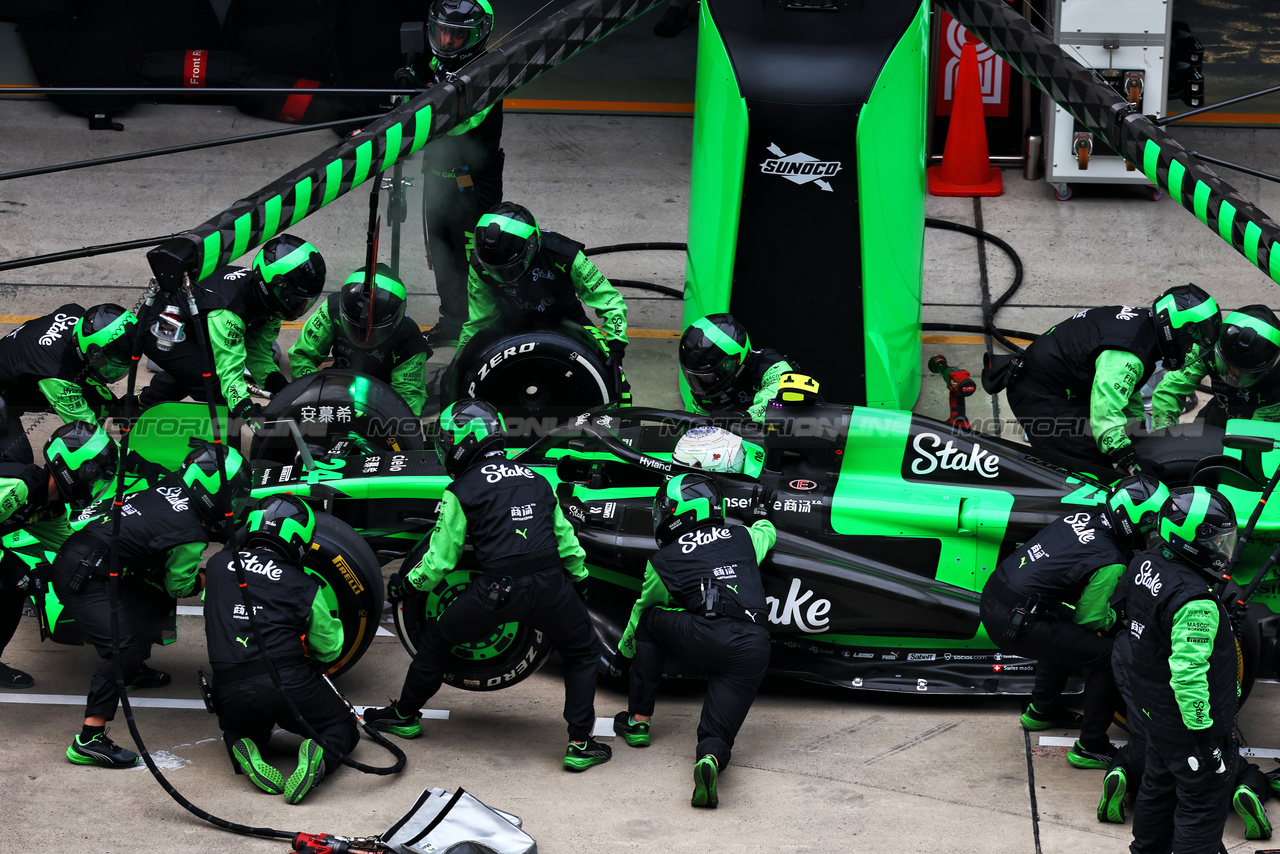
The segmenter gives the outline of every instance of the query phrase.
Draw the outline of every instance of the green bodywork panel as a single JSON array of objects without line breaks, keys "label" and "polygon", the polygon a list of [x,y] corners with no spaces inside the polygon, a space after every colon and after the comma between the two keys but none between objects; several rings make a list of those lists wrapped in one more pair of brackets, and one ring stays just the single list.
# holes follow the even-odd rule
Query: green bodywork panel
[{"label": "green bodywork panel", "polygon": [[867,405],[908,410],[916,403],[920,387],[922,300],[926,184],[925,161],[925,118],[928,84],[928,3],[921,3],[916,17],[885,63],[868,100],[859,115],[857,138],[859,221],[861,233]]},{"label": "green bodywork panel", "polygon": [[[138,452],[142,457],[171,471],[176,471],[191,449],[190,439],[213,440],[208,405],[185,402],[170,402],[148,407],[135,424],[129,435],[129,450]],[[225,405],[217,408],[220,425],[219,435],[226,437],[229,414]],[[239,443],[235,440],[230,446],[237,447]]]},{"label": "green bodywork panel", "polygon": [[[1002,489],[914,482],[902,478],[901,469],[910,432],[912,413],[868,408],[855,410],[846,444],[842,474],[834,490],[831,521],[834,532],[846,535],[931,538],[938,540],[941,549],[935,578],[939,583],[959,588],[957,592],[980,590],[996,564],[1014,497]],[[825,642],[833,642],[832,636],[823,635]],[[888,639],[876,638],[874,643],[883,643]]]},{"label": "green bodywork panel", "polygon": [[[727,310],[730,300],[747,145],[747,108],[736,81],[731,61],[706,3],[700,8],[695,89],[695,103],[683,319],[685,328],[700,316]],[[680,390],[687,409],[693,406],[687,383],[680,376]]]}]

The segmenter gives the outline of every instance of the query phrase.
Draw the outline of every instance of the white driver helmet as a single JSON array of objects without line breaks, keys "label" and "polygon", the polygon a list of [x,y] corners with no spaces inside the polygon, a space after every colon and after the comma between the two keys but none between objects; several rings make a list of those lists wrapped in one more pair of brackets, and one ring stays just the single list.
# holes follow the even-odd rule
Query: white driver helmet
[{"label": "white driver helmet", "polygon": [[678,441],[672,455],[673,462],[707,471],[741,473],[744,469],[745,455],[742,438],[718,427],[702,426],[687,431]]}]

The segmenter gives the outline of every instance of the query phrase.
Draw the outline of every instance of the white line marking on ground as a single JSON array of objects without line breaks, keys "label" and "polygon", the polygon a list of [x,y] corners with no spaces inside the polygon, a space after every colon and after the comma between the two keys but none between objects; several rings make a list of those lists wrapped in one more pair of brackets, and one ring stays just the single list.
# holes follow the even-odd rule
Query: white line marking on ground
[{"label": "white line marking on ground", "polygon": [[[204,610],[203,606],[178,605],[176,610],[177,616],[192,616],[203,617]],[[376,630],[375,636],[380,637],[395,637],[394,633],[384,628],[380,627]]]},{"label": "white line marking on ground", "polygon": [[[1239,750],[1241,756],[1252,758],[1280,758],[1280,749],[1275,749],[1248,747],[1244,747]],[[1076,739],[1064,737],[1040,736],[1039,741],[1039,746],[1048,747],[1070,747],[1075,743]],[[1126,744],[1125,740],[1111,739],[1116,746],[1122,746]]]},{"label": "white line marking on ground", "polygon": [[[449,710],[429,709],[420,709],[419,713],[422,718],[438,720],[448,720],[450,716]],[[374,706],[368,705],[352,704],[358,713],[363,715],[366,710],[370,708],[379,708]]]},{"label": "white line marking on ground", "polygon": [[[83,706],[85,702],[85,695],[25,694],[2,693],[0,697],[0,703]],[[189,709],[205,711],[203,700],[193,700],[130,696],[129,701],[132,707],[149,708]]]}]

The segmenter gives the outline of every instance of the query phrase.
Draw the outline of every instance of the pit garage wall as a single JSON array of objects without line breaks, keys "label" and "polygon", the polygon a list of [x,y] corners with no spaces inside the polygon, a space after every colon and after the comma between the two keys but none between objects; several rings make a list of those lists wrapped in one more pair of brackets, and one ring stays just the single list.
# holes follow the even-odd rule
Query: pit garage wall
[{"label": "pit garage wall", "polygon": [[873,4],[827,13],[710,0],[703,5],[700,29],[685,314],[686,325],[701,314],[729,310],[749,328],[754,345],[777,349],[819,379],[827,400],[908,409],[918,397],[924,214],[924,130],[928,21],[925,5]]}]

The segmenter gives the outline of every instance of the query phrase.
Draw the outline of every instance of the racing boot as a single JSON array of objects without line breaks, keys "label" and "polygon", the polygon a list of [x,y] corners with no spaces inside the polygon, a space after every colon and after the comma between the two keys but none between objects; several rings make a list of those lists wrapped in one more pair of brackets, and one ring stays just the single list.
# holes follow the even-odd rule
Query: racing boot
[{"label": "racing boot", "polygon": [[171,683],[172,679],[169,673],[144,665],[126,687],[127,691],[141,690],[165,687]]},{"label": "racing boot", "polygon": [[1023,728],[1030,731],[1039,731],[1051,729],[1079,729],[1083,721],[1081,715],[1056,704],[1048,707],[1044,711],[1038,710],[1034,703],[1029,703],[1021,716],[1020,721]]},{"label": "racing boot", "polygon": [[300,744],[298,756],[298,765],[285,783],[283,791],[286,802],[292,805],[299,804],[307,794],[323,781],[325,773],[322,747],[311,739],[306,739]]},{"label": "racing boot", "polygon": [[25,689],[33,686],[34,682],[33,677],[25,672],[0,663],[0,688],[15,689]]},{"label": "racing boot", "polygon": [[1097,809],[1098,821],[1123,824],[1125,820],[1124,813],[1124,801],[1127,791],[1127,769],[1122,765],[1117,765],[1107,772],[1104,778],[1104,790]]},{"label": "racing boot", "polygon": [[618,735],[623,737],[628,745],[634,747],[647,747],[650,743],[650,721],[638,721],[633,718],[629,711],[622,711],[615,716],[613,724],[614,732]]},{"label": "racing boot", "polygon": [[1232,801],[1233,807],[1245,824],[1245,838],[1266,840],[1272,838],[1272,827],[1261,801],[1257,795],[1248,786],[1242,785],[1236,788]]},{"label": "racing boot", "polygon": [[96,765],[107,768],[131,768],[139,762],[139,756],[134,752],[116,745],[103,731],[86,740],[77,735],[67,749],[66,756],[70,762],[80,765]]},{"label": "racing boot", "polygon": [[1100,745],[1091,749],[1084,746],[1078,738],[1066,754],[1067,761],[1076,768],[1089,769],[1109,769],[1114,763],[1118,748],[1108,741],[1105,745]]},{"label": "racing boot", "polygon": [[406,739],[416,738],[422,734],[422,730],[419,715],[405,716],[398,711],[396,704],[392,704],[386,707],[374,708],[367,708],[362,716],[364,723],[376,730],[393,734]]},{"label": "racing boot", "polygon": [[567,747],[563,763],[565,770],[578,772],[583,771],[593,766],[605,763],[611,758],[612,751],[608,745],[597,742],[588,735],[583,742],[570,741]]},{"label": "racing boot", "polygon": [[242,737],[232,745],[232,753],[241,772],[256,786],[263,791],[276,796],[285,792],[285,781],[282,774],[274,767],[263,760],[255,743],[248,739]]},{"label": "racing boot", "polygon": [[719,805],[716,785],[718,774],[718,765],[714,756],[709,754],[703,756],[695,763],[694,770],[695,787],[691,800],[691,805],[695,807],[715,808]]}]

